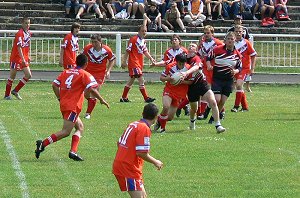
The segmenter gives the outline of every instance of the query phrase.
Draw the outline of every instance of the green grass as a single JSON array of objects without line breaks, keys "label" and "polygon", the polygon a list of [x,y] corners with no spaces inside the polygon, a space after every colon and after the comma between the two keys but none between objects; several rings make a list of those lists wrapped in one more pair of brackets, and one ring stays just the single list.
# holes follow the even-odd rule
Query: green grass
[{"label": "green grass", "polygon": [[[151,140],[151,154],[164,162],[165,167],[161,171],[157,171],[153,165],[145,163],[144,172],[145,186],[149,197],[251,197],[293,198],[299,197],[300,190],[300,169],[299,130],[300,126],[299,93],[299,86],[286,86],[252,85],[253,93],[247,93],[250,109],[247,113],[231,113],[230,109],[233,105],[234,95],[232,95],[226,105],[226,117],[222,124],[228,129],[226,133],[216,134],[214,127],[203,121],[197,122],[197,131],[188,131],[188,117],[182,116],[168,123],[166,134],[153,134]],[[91,120],[83,120],[85,127],[85,132],[79,147],[80,154],[85,158],[85,162],[76,162],[69,160],[67,155],[70,147],[70,137],[64,139],[47,147],[38,161],[34,156],[35,140],[44,138],[61,129],[62,121],[58,103],[52,92],[50,83],[31,82],[20,92],[23,97],[22,101],[14,100],[10,101],[0,100],[1,111],[0,120],[10,138],[13,147],[20,163],[21,168],[25,175],[30,197],[105,197],[109,198],[128,197],[126,193],[120,193],[116,180],[110,171],[116,150],[116,143],[127,124],[140,118],[144,104],[136,84],[132,89],[129,96],[132,102],[126,104],[117,102],[123,90],[124,84],[105,84],[101,92],[104,97],[110,102],[111,108],[107,109],[100,105],[96,107]],[[22,197],[19,180],[12,165],[11,159],[6,149],[1,130],[0,147],[1,166],[0,171],[0,197]],[[157,98],[157,104],[161,109],[162,84],[146,84],[150,95]],[[6,84],[2,81],[1,88]]]}]

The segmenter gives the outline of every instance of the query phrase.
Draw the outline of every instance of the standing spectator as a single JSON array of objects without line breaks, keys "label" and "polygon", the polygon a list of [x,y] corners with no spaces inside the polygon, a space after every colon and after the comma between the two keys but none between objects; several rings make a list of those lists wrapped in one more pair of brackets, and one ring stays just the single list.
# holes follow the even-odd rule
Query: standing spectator
[{"label": "standing spectator", "polygon": [[[138,33],[137,35],[130,38],[125,54],[122,61],[122,68],[128,67],[129,75],[129,79],[126,84],[124,88],[122,96],[120,100],[120,102],[130,102],[128,98],[128,94],[136,78],[138,81],[139,85],[139,89],[141,93],[143,96],[145,102],[149,103],[154,101],[155,99],[148,96],[144,83],[143,72],[142,74],[144,63],[144,54],[148,59],[152,60],[151,61],[154,65],[155,61],[150,54],[148,50],[146,45],[145,38],[147,31],[147,27],[146,27],[142,25],[138,27]],[[127,65],[127,61],[128,59],[128,63]]]},{"label": "standing spectator", "polygon": [[70,135],[74,126],[76,130],[72,137],[71,148],[69,152],[69,158],[78,161],[83,161],[83,158],[79,156],[77,152],[80,139],[82,137],[83,129],[83,123],[79,117],[82,107],[84,98],[83,93],[85,91],[88,93],[92,93],[96,98],[100,100],[100,103],[106,105],[109,109],[109,104],[103,99],[99,93],[96,88],[98,85],[93,76],[84,70],[87,64],[87,57],[83,54],[79,54],[76,59],[77,68],[72,68],[68,70],[64,70],[53,82],[52,86],[55,94],[60,103],[60,109],[62,114],[63,120],[63,126],[61,130],[51,135],[43,140],[36,140],[36,146],[35,155],[37,159],[47,146],[64,138]]},{"label": "standing spectator", "polygon": [[[218,17],[216,18],[219,20],[224,21],[224,19],[222,15],[222,7],[223,9],[222,4],[223,6],[222,1],[223,0],[205,0],[205,4],[207,9],[207,21],[211,21],[212,19],[212,14],[213,16],[215,12],[216,13]],[[213,3],[213,8],[212,6]]]},{"label": "standing spectator", "polygon": [[[225,37],[224,41],[225,45],[216,47],[213,50],[207,58],[207,62],[206,62],[208,70],[213,70],[212,87],[212,91],[214,92],[217,103],[220,113],[223,108],[225,103],[232,92],[233,80],[234,75],[240,72],[242,67],[242,57],[238,50],[236,50],[234,45],[236,38],[234,32],[228,32]],[[211,123],[215,120],[211,117],[208,123]]]},{"label": "standing spectator", "polygon": [[240,14],[240,0],[223,0],[223,5],[224,15],[226,18],[235,19],[236,16]]},{"label": "standing spectator", "polygon": [[[282,9],[283,13],[281,15],[285,15],[287,16],[287,20],[291,20],[289,16],[288,18],[288,14],[287,5],[288,0],[275,0],[275,8],[276,12],[280,12]],[[280,15],[280,13],[278,14]]]},{"label": "standing spectator", "polygon": [[64,38],[62,45],[61,44],[60,59],[59,64],[66,69],[72,68],[76,67],[76,54],[79,49],[78,40],[78,36],[80,29],[80,24],[75,22],[75,23],[72,24],[71,29],[71,33],[67,34]]},{"label": "standing spectator", "polygon": [[262,20],[266,17],[272,18],[275,10],[274,4],[273,0],[261,0],[260,9],[261,14],[261,18]]},{"label": "standing spectator", "polygon": [[147,0],[134,0],[133,3],[133,7],[132,16],[129,18],[134,19],[135,19],[136,15],[138,11],[140,12],[141,16],[144,16],[145,11],[148,5]]},{"label": "standing spectator", "polygon": [[162,28],[166,31],[168,31],[168,29],[175,31],[175,28],[176,30],[179,25],[179,27],[182,32],[186,32],[186,29],[181,19],[181,15],[177,7],[177,6],[176,2],[173,2],[171,6],[171,8],[166,11],[165,20],[166,25],[162,25]]},{"label": "standing spectator", "polygon": [[115,15],[123,10],[125,10],[127,14],[127,17],[125,18],[129,18],[131,14],[132,8],[132,4],[133,4],[132,0],[112,0],[110,4],[109,2],[107,5],[107,7],[112,19],[115,19]]},{"label": "standing spectator", "polygon": [[157,5],[155,3],[151,3],[149,8],[144,15],[143,25],[147,27],[148,27],[148,31],[150,31],[149,28],[149,26],[151,23],[157,25],[158,27],[157,31],[161,32],[162,31],[161,14],[157,8]]},{"label": "standing spectator", "polygon": [[[10,94],[14,95],[17,99],[22,100],[22,98],[18,92],[22,89],[32,76],[31,71],[29,66],[30,62],[29,52],[30,50],[31,33],[29,29],[30,27],[30,20],[27,16],[22,19],[22,27],[16,34],[13,43],[13,45],[10,57],[10,76],[7,81],[4,99],[8,100],[12,99]],[[19,71],[22,70],[24,74],[24,76],[19,82],[15,88],[11,91],[13,82],[16,76],[18,70]]]},{"label": "standing spectator", "polygon": [[243,65],[241,72],[235,75],[236,83],[236,96],[234,106],[231,110],[231,112],[238,112],[241,103],[242,107],[241,111],[248,111],[248,103],[243,88],[244,81],[248,78],[252,77],[251,76],[254,72],[256,61],[256,56],[257,54],[255,50],[252,46],[250,42],[242,37],[243,30],[243,26],[237,25],[235,27],[235,33],[236,37],[235,48],[241,53],[242,57],[242,67]]},{"label": "standing spectator", "polygon": [[80,7],[79,0],[66,0],[65,7],[65,16],[66,18],[70,18],[71,17],[70,13],[72,9],[73,10],[75,15],[76,14],[77,14],[79,7]]},{"label": "standing spectator", "polygon": [[142,114],[143,118],[141,120],[133,122],[127,127],[123,134],[119,139],[118,144],[118,149],[113,164],[113,172],[118,182],[121,191],[127,191],[132,198],[146,198],[147,194],[145,190],[143,179],[143,169],[144,161],[151,163],[159,170],[163,167],[163,163],[159,160],[156,159],[149,154],[150,148],[150,141],[151,133],[150,126],[155,122],[158,113],[158,109],[155,104],[150,103],[144,106],[143,112]]},{"label": "standing spectator", "polygon": [[[99,92],[99,90],[104,83],[105,79],[106,78],[110,79],[110,72],[113,67],[115,63],[115,58],[116,58],[110,47],[106,45],[102,44],[102,40],[100,35],[98,34],[94,34],[90,36],[91,42],[91,44],[88,44],[84,49],[83,54],[85,54],[88,58],[88,62],[87,66],[85,70],[91,74],[92,74],[95,79],[99,85],[97,89]],[[85,116],[86,119],[90,119],[92,111],[96,105],[97,101],[97,98],[92,94],[87,95],[86,93],[85,97],[86,97],[88,101],[88,104]]]},{"label": "standing spectator", "polygon": [[185,21],[191,26],[197,27],[198,26],[203,26],[203,22],[206,18],[206,16],[202,14],[203,12],[203,4],[202,0],[190,0],[188,4],[188,13],[184,18]]},{"label": "standing spectator", "polygon": [[[241,4],[242,16],[246,14],[244,13],[250,13],[249,19],[251,19],[258,20],[255,15],[257,12],[259,8],[259,4],[258,4],[257,0],[242,0]],[[247,17],[246,19],[248,19]]]},{"label": "standing spectator", "polygon": [[[241,15],[237,15],[235,19],[234,20],[234,24],[228,31],[228,32],[232,31],[230,32],[234,32],[234,27],[237,25],[242,25],[242,17]],[[243,27],[243,32],[242,34],[243,38],[244,38],[248,40],[250,39],[249,31],[247,27]]]},{"label": "standing spectator", "polygon": [[176,61],[171,63],[166,66],[160,77],[161,82],[166,82],[163,92],[162,100],[163,108],[160,114],[154,127],[154,130],[163,133],[166,131],[166,126],[167,122],[173,119],[180,101],[186,98],[186,93],[187,95],[189,85],[193,83],[189,79],[189,75],[186,80],[182,78],[179,84],[174,84],[174,80],[172,77],[173,74],[180,72],[185,72],[190,69],[190,65],[187,64],[187,58],[185,53],[180,54],[176,55],[175,59]]},{"label": "standing spectator", "polygon": [[96,13],[98,16],[98,18],[103,18],[103,16],[100,10],[99,6],[96,2],[96,0],[82,0],[82,4],[80,4],[80,7],[76,16],[76,20],[77,19],[79,20],[81,15],[85,12],[88,13]]}]

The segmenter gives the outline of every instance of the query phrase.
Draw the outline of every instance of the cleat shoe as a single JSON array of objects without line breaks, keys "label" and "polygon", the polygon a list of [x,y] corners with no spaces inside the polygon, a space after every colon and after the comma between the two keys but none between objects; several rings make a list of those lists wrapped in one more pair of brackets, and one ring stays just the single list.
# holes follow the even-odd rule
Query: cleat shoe
[{"label": "cleat shoe", "polygon": [[181,109],[177,109],[176,113],[176,117],[180,117],[181,113]]},{"label": "cleat shoe", "polygon": [[120,102],[129,102],[131,101],[127,98],[120,98]]},{"label": "cleat shoe", "polygon": [[159,133],[165,133],[167,131],[164,129],[160,129]]},{"label": "cleat shoe", "polygon": [[83,161],[85,160],[76,153],[71,151],[69,153],[69,158],[74,160],[75,161]]},{"label": "cleat shoe", "polygon": [[14,90],[10,92],[12,93],[11,94],[15,96],[18,100],[22,100],[22,98],[19,93]]},{"label": "cleat shoe", "polygon": [[157,131],[159,130],[161,126],[159,121],[157,119],[157,121],[154,126],[154,129],[152,130]]},{"label": "cleat shoe", "polygon": [[233,112],[237,113],[238,112],[238,108],[240,107],[233,107],[231,110],[231,112]]},{"label": "cleat shoe", "polygon": [[189,129],[191,130],[195,130],[196,129],[196,125],[194,124],[196,124],[195,119],[194,121],[190,121]]},{"label": "cleat shoe", "polygon": [[249,110],[250,109],[245,109],[243,108],[239,111],[244,112],[248,112]]},{"label": "cleat shoe", "polygon": [[204,115],[204,119],[208,119],[207,118],[210,112],[211,108],[209,107],[207,107],[203,115]]},{"label": "cleat shoe", "polygon": [[36,146],[35,155],[37,159],[39,159],[40,153],[44,151],[45,147],[43,145],[43,141],[41,140],[37,140],[36,142]]},{"label": "cleat shoe", "polygon": [[226,131],[226,129],[220,125],[219,125],[217,126],[216,127],[217,133],[221,133]]},{"label": "cleat shoe", "polygon": [[190,108],[187,104],[183,109],[184,109],[185,114],[187,117],[190,113]]},{"label": "cleat shoe", "polygon": [[150,103],[155,101],[157,99],[149,97],[145,100],[146,103]]},{"label": "cleat shoe", "polygon": [[203,114],[199,114],[197,117],[197,120],[204,120],[205,119]]},{"label": "cleat shoe", "polygon": [[12,100],[12,98],[9,94],[9,96],[4,96],[4,100]]},{"label": "cleat shoe", "polygon": [[224,120],[225,118],[225,112],[223,111],[224,112],[220,112],[219,115],[220,120]]},{"label": "cleat shoe", "polygon": [[92,116],[88,113],[86,113],[84,117],[86,119],[90,119],[91,117]]},{"label": "cleat shoe", "polygon": [[211,116],[208,122],[208,124],[212,124],[214,121],[214,120],[213,116]]}]

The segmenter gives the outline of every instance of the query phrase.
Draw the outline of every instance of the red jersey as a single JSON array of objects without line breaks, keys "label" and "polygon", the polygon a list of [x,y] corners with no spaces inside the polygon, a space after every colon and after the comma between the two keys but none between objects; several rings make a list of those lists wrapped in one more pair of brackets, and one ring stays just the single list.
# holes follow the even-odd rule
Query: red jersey
[{"label": "red jersey", "polygon": [[96,51],[93,47],[91,43],[84,48],[84,52],[83,52],[88,58],[88,64],[85,70],[92,74],[92,75],[96,77],[97,75],[104,76],[107,68],[107,61],[112,61],[116,58],[112,51],[108,46],[104,45],[102,45],[102,47],[100,51]]},{"label": "red jersey", "polygon": [[53,81],[53,84],[60,88],[60,110],[63,111],[77,111],[78,109],[81,111],[84,99],[83,91],[86,89],[92,88],[90,87],[96,88],[98,85],[93,76],[84,70],[82,69],[71,68],[73,69],[65,70],[57,77],[57,79]]},{"label": "red jersey", "polygon": [[249,70],[251,66],[251,58],[252,56],[256,56],[257,54],[251,43],[246,39],[242,38],[242,40],[235,42],[235,48],[241,53],[242,57],[242,69],[245,70]]},{"label": "red jersey", "polygon": [[170,48],[167,50],[166,51],[164,54],[163,61],[165,61],[166,65],[167,65],[175,61],[176,54],[177,55],[182,53],[186,53],[187,55],[188,51],[186,48],[185,48],[181,46],[180,48],[176,49]]},{"label": "red jersey", "polygon": [[24,58],[26,62],[29,62],[30,41],[31,37],[31,33],[29,30],[26,32],[25,32],[22,27],[16,34],[14,40],[11,54],[10,58],[10,62],[13,63],[22,64],[22,59],[19,54],[18,49],[19,45],[21,47]]},{"label": "red jersey", "polygon": [[122,176],[127,178],[142,179],[142,171],[144,160],[138,156],[137,156],[136,152],[143,152],[148,153],[150,150],[150,141],[151,133],[150,126],[143,120],[132,122],[134,123],[129,124],[123,134],[119,139],[118,143],[118,148],[115,159],[113,163],[113,173],[116,175]]},{"label": "red jersey", "polygon": [[[168,80],[164,88],[164,92],[170,93],[177,96],[179,98],[185,98],[188,91],[188,89],[189,85],[185,84],[172,85]],[[165,77],[169,75],[172,76],[174,73],[179,72],[184,72],[188,70],[191,66],[187,64],[181,69],[180,70],[177,66],[177,62],[174,62],[166,66],[165,70],[163,71],[161,75]],[[189,77],[186,78],[189,79]]]},{"label": "red jersey", "polygon": [[72,67],[76,67],[76,53],[79,49],[78,41],[78,37],[74,35],[71,33],[70,33],[66,35],[61,46],[64,50],[63,59],[63,64],[65,69],[68,68]]},{"label": "red jersey", "polygon": [[144,53],[148,51],[146,44],[145,39],[140,38],[137,34],[136,36],[131,37],[129,41],[128,46],[126,50],[129,54],[128,61],[128,69],[130,70],[133,68],[140,68],[142,71],[144,64]]},{"label": "red jersey", "polygon": [[199,70],[194,72],[193,74],[192,72],[192,76],[190,80],[193,80],[194,82],[195,83],[199,81],[199,82],[204,81],[206,81],[205,75],[202,73],[202,69],[203,65],[201,59],[198,55],[196,55],[193,57],[187,58],[187,63],[192,67],[198,65],[200,65],[200,69]]}]

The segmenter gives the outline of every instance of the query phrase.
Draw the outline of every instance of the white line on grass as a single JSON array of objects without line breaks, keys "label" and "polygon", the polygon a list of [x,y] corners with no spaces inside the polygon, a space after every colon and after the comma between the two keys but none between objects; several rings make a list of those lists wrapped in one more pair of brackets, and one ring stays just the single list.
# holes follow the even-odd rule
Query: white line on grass
[{"label": "white line on grass", "polygon": [[20,187],[22,191],[22,197],[25,198],[30,198],[28,188],[26,181],[25,175],[22,170],[19,162],[18,157],[11,142],[11,141],[10,137],[3,124],[1,120],[0,121],[0,133],[3,140],[5,144],[7,151],[11,158],[13,168],[15,171],[15,173],[18,178],[20,182]]}]

